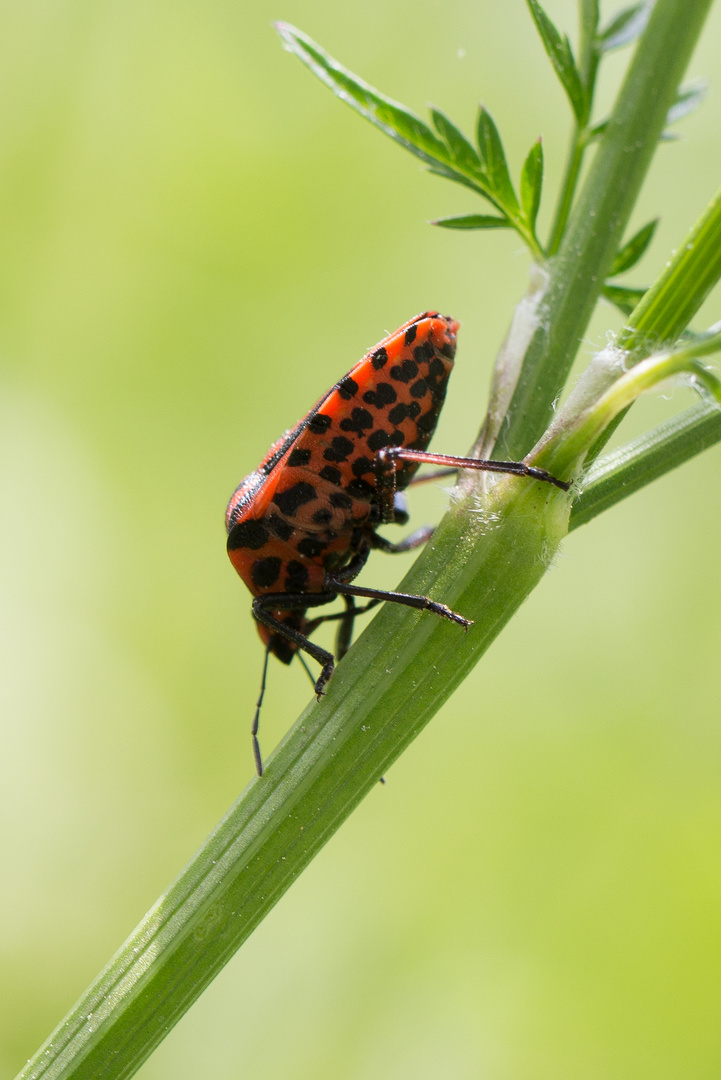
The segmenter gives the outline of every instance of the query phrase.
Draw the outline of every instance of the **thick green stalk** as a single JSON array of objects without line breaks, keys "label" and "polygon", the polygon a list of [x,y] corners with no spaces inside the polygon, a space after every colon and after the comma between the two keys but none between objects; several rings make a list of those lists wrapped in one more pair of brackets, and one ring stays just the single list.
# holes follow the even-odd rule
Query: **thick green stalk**
[{"label": "thick green stalk", "polygon": [[550,277],[540,324],[528,348],[510,405],[509,416],[494,451],[494,457],[522,458],[542,435],[551,417],[553,403],[561,391],[641,187],[679,83],[690,58],[712,0],[658,0],[631,63],[606,130],[601,139],[556,259],[549,264]]},{"label": "thick green stalk", "polygon": [[543,575],[568,527],[569,496],[548,484],[506,476],[496,483],[482,504],[472,496],[457,504],[442,524],[420,567],[416,565],[402,587],[419,592],[431,592],[476,621],[467,633],[437,617],[386,604],[338,669],[321,704],[312,703],[267,763],[264,778],[253,780],[231,811],[23,1072],[22,1080],[98,1080],[131,1076],[344,820],[445,701]]}]

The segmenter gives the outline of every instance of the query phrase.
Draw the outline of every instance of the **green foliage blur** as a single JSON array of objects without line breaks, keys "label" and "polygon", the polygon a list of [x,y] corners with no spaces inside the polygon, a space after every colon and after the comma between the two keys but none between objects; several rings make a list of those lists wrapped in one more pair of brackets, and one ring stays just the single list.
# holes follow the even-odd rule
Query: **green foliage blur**
[{"label": "green foliage blur", "polygon": [[[414,161],[345,109],[281,48],[271,20],[289,19],[378,88],[419,111],[430,100],[470,131],[479,98],[500,126],[515,176],[533,139],[543,134],[548,178],[539,222],[547,230],[570,127],[569,110],[521,0],[382,2],[168,0],[9,0],[0,11],[0,329],[1,698],[0,1077],[12,1077],[170,881],[252,775],[249,728],[263,658],[245,590],[224,555],[223,511],[228,496],[279,435],[376,340],[422,309],[436,306],[462,320],[457,366],[433,448],[463,454],[481,422],[493,360],[526,280],[529,260],[513,233],[455,233],[428,227],[428,219],[484,209],[472,194],[424,174]],[[139,1074],[145,1080],[252,1077],[518,1080],[713,1076],[721,1069],[719,908],[721,904],[721,705],[719,693],[721,453],[718,447],[572,535],[558,564],[461,690],[283,900]],[[648,284],[720,183],[718,60],[721,18],[716,8],[690,73],[713,80],[706,104],[680,125],[681,141],[661,146],[632,225],[662,216],[653,243],[628,284]],[[262,746],[268,754],[311,695],[303,670],[274,664],[262,719]],[[686,390],[635,407],[618,439],[691,402]],[[447,500],[441,488],[413,493],[414,523],[438,519]],[[620,323],[615,309],[600,305],[583,351],[587,358]],[[407,562],[377,555],[362,580],[392,588]],[[599,108],[609,102],[629,54],[608,60]],[[546,5],[559,26],[575,28],[575,4]],[[721,317],[719,292],[707,302],[699,328]]]}]

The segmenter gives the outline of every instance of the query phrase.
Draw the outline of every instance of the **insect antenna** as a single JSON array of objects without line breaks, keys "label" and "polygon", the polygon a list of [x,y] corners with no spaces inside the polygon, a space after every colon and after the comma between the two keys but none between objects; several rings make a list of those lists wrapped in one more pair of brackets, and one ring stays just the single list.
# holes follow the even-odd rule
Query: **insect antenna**
[{"label": "insect antenna", "polygon": [[263,773],[263,766],[259,742],[257,737],[258,733],[260,712],[266,687],[266,681],[270,651],[270,643],[266,647],[259,695],[251,729],[253,752],[257,775],[262,777]]}]

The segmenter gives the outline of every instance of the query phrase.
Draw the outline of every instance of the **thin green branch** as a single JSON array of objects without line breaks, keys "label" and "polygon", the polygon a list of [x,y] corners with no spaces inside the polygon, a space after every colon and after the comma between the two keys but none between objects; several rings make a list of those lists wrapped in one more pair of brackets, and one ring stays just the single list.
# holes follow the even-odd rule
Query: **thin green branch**
[{"label": "thin green branch", "polygon": [[651,356],[638,363],[612,381],[611,385],[587,404],[582,395],[567,402],[542,442],[528,460],[558,476],[569,477],[581,469],[589,449],[604,430],[642,394],[670,378],[680,375],[690,376],[694,384],[701,387],[721,405],[721,384],[714,374],[701,362],[702,358],[721,350],[721,333],[715,333],[679,348]]},{"label": "thin green branch", "polygon": [[597,460],[584,474],[581,481],[581,492],[572,507],[569,531],[589,522],[595,517],[643,487],[671,471],[721,440],[721,411],[712,404],[700,403],[675,417],[661,424],[620,448]]},{"label": "thin green branch", "polygon": [[551,418],[553,405],[563,387],[606,276],[620,242],[676,92],[710,6],[710,0],[658,0],[636,51],[610,120],[600,142],[556,258],[550,263],[550,279],[540,324],[527,351],[510,406],[508,419],[495,448],[494,457],[522,458],[541,435]]},{"label": "thin green branch", "polygon": [[[688,325],[721,277],[721,189],[718,190],[704,212],[692,228],[678,249],[673,253],[661,275],[646,292],[629,317],[617,341],[618,349],[628,350],[630,363],[637,362],[661,344],[675,341]],[[606,430],[589,452],[588,464],[596,458],[623,419],[625,411]]]},{"label": "thin green branch", "polygon": [[567,226],[582,164],[585,148],[585,141],[583,137],[583,131],[577,124],[574,128],[564,176],[548,244],[548,255],[552,257],[557,254]]}]

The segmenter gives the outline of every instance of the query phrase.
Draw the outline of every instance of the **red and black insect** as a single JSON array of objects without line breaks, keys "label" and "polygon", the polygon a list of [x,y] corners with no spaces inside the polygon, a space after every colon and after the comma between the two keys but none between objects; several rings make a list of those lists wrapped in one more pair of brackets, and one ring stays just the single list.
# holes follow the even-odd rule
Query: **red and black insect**
[{"label": "red and black insect", "polygon": [[[272,447],[263,462],[235,491],[226,510],[228,556],[254,597],[252,611],[266,649],[262,686],[252,728],[254,757],[259,776],[263,772],[257,730],[269,653],[288,664],[301,649],[320,663],[321,672],[314,686],[319,699],[334,670],[334,656],[308,639],[321,622],[339,618],[338,659],[350,645],[354,616],[384,600],[431,612],[467,628],[471,621],[431,598],[352,585],[373,548],[392,552],[408,551],[426,541],[433,530],[425,527],[396,545],[377,534],[378,526],[388,523],[406,524],[408,517],[401,491],[412,482],[421,462],[445,466],[447,472],[468,469],[510,473],[551,483],[566,491],[571,485],[522,462],[485,461],[426,452],[437,423],[455,354],[457,322],[436,312],[425,312],[411,320],[368,352],[306,415]],[[307,618],[307,610],[331,603],[341,595],[347,604],[344,613]],[[362,608],[355,607],[354,597],[369,599]]]}]

